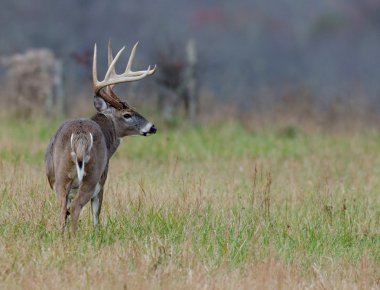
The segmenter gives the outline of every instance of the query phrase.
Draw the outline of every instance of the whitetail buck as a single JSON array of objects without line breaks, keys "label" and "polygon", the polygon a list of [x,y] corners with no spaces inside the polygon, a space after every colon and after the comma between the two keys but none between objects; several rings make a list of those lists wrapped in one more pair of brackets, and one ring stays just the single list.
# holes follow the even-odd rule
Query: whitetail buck
[{"label": "whitetail buck", "polygon": [[66,121],[60,127],[49,143],[45,158],[46,174],[51,187],[57,194],[60,206],[60,220],[63,233],[70,214],[72,222],[72,232],[76,233],[80,211],[91,199],[91,206],[94,225],[97,225],[102,203],[104,185],[107,177],[109,160],[118,147],[122,137],[133,135],[141,135],[145,136],[156,133],[155,126],[138,113],[126,102],[119,99],[112,89],[115,84],[136,81],[154,73],[156,67],[142,71],[132,71],[131,68],[137,45],[133,47],[125,72],[121,74],[115,73],[115,65],[125,47],[121,49],[113,59],[111,46],[109,42],[108,47],[108,69],[103,81],[97,81],[97,56],[96,43],[94,48],[93,67],[94,106],[98,112],[93,117]]}]

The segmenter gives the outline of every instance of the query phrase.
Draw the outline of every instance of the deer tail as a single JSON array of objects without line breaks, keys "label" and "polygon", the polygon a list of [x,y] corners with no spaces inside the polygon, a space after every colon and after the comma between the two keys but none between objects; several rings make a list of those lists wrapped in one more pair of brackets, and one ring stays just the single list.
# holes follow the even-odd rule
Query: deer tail
[{"label": "deer tail", "polygon": [[82,181],[85,174],[85,165],[90,159],[90,152],[92,148],[93,144],[93,135],[90,133],[85,133],[82,132],[78,133],[72,133],[71,138],[71,154],[72,160],[75,164],[77,172],[77,176],[80,183]]}]

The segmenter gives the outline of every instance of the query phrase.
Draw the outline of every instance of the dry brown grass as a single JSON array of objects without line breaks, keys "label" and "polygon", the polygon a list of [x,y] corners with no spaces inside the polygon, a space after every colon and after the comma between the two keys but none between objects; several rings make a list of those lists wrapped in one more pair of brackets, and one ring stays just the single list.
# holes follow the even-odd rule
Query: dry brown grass
[{"label": "dry brown grass", "polygon": [[379,229],[380,151],[378,134],[372,132],[339,137],[321,134],[288,136],[276,131],[250,132],[235,124],[227,124],[221,128],[176,130],[164,132],[151,138],[127,139],[111,162],[111,166],[101,218],[102,228],[98,233],[92,229],[88,207],[81,215],[80,235],[75,239],[61,240],[58,227],[58,214],[56,200],[48,187],[43,171],[43,153],[49,136],[54,129],[43,123],[32,124],[3,122],[0,129],[0,288],[7,289],[310,289],[380,289],[379,252]]}]

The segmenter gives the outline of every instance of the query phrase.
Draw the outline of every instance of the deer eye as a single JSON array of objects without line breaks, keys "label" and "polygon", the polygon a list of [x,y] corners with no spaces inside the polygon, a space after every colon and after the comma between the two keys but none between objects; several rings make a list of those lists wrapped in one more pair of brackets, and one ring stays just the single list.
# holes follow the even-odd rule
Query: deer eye
[{"label": "deer eye", "polygon": [[128,119],[132,117],[132,115],[130,113],[126,113],[122,116],[126,119]]}]

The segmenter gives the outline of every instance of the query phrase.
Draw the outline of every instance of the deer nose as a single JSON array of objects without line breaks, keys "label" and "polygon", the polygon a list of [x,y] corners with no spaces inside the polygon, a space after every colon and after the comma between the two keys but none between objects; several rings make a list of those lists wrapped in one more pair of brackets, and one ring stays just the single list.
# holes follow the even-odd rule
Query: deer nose
[{"label": "deer nose", "polygon": [[154,134],[158,131],[157,130],[155,126],[156,125],[152,125],[149,131],[149,133]]}]

